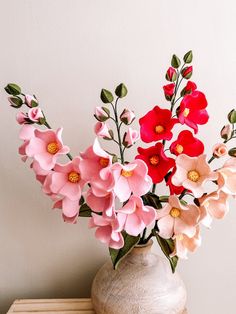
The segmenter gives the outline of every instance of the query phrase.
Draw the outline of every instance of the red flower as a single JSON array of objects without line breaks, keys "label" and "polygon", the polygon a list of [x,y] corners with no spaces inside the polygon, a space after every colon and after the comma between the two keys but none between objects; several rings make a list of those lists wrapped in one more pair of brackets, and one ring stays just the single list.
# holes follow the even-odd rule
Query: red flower
[{"label": "red flower", "polygon": [[183,153],[189,156],[194,157],[201,155],[204,151],[204,146],[202,142],[193,136],[192,132],[187,130],[183,130],[185,131],[180,132],[176,141],[175,141],[171,144],[170,149],[171,153],[172,153],[178,156],[179,154]]},{"label": "red flower", "polygon": [[189,67],[185,67],[182,71],[181,73],[183,78],[188,79],[192,76],[193,68],[192,66],[187,66]]},{"label": "red flower", "polygon": [[174,94],[175,88],[175,84],[173,83],[169,83],[171,84],[168,84],[164,86],[163,87],[164,92],[165,96],[165,98],[169,101],[171,100]]},{"label": "red flower", "polygon": [[178,111],[178,117],[181,124],[185,124],[194,129],[194,132],[197,133],[198,129],[198,124],[203,125],[201,124],[205,124],[208,122],[209,116],[205,108],[207,107],[207,101],[204,94],[202,92],[198,91],[195,90],[193,93],[185,96],[184,97],[180,104],[180,107]]},{"label": "red flower", "polygon": [[175,81],[177,77],[177,73],[175,69],[173,67],[169,67],[169,68],[166,73],[166,80],[173,82]]},{"label": "red flower", "polygon": [[185,189],[183,186],[176,186],[171,182],[172,178],[176,171],[176,167],[174,167],[173,170],[168,177],[166,182],[166,186],[168,186],[170,191],[171,196],[172,195],[174,194],[178,195],[182,193]]},{"label": "red flower", "polygon": [[174,159],[172,158],[167,157],[164,152],[163,145],[162,143],[158,143],[154,146],[150,147],[146,149],[139,147],[138,149],[139,155],[136,156],[137,159],[141,159],[147,164],[149,177],[150,176],[152,179],[153,183],[160,183],[171,168],[174,167],[175,163]]},{"label": "red flower", "polygon": [[193,82],[192,81],[188,81],[184,89],[184,90],[186,94],[190,94],[191,93],[197,89],[197,85]]},{"label": "red flower", "polygon": [[140,118],[139,122],[140,124],[140,128],[141,138],[144,142],[149,143],[153,141],[164,140],[169,140],[171,139],[173,135],[171,131],[174,125],[174,124],[178,122],[178,119],[175,119],[171,118],[172,114],[170,110],[166,109],[161,109],[160,107],[156,106],[144,116],[145,117]]}]

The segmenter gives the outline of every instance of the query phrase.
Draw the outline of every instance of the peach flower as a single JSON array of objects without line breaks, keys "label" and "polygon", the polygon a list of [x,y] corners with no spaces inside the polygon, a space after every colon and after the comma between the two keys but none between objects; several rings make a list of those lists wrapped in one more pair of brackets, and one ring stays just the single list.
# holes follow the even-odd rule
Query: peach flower
[{"label": "peach flower", "polygon": [[180,258],[185,259],[187,259],[187,255],[188,251],[193,252],[201,245],[200,228],[201,227],[197,226],[195,235],[192,237],[191,238],[184,234],[179,234],[174,236],[175,247],[174,251],[170,256],[170,257],[177,256]]},{"label": "peach flower", "polygon": [[196,226],[198,222],[200,215],[199,208],[195,205],[190,205],[184,206],[180,201],[178,197],[172,194],[169,198],[168,203],[161,209],[157,211],[157,218],[158,222],[159,234],[162,238],[168,239],[172,237],[173,235],[184,234],[189,237],[193,237],[196,232]]},{"label": "peach flower", "polygon": [[193,195],[198,198],[202,196],[204,192],[203,186],[205,182],[217,180],[218,176],[218,173],[212,171],[206,160],[206,155],[201,155],[197,157],[190,157],[184,154],[180,154],[176,159],[176,171],[172,178],[172,183],[176,186],[182,186],[186,189],[192,191]]},{"label": "peach flower", "polygon": [[226,145],[223,143],[218,143],[214,145],[213,148],[212,147],[214,157],[218,158],[222,157],[226,155],[228,150]]},{"label": "peach flower", "polygon": [[236,194],[236,158],[231,158],[227,160],[223,167],[218,170],[219,177],[218,180],[218,184],[220,189],[227,194],[235,196]]}]

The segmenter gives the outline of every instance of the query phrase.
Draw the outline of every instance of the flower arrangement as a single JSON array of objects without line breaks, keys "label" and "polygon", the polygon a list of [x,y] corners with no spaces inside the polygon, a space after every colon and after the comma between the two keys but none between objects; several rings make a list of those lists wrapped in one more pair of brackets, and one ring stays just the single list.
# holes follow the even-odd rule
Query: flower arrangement
[{"label": "flower arrangement", "polygon": [[[19,109],[24,105],[28,112],[18,111],[16,121],[22,126],[19,137],[24,142],[18,149],[23,161],[30,160],[30,165],[42,187],[43,192],[53,200],[53,207],[61,210],[64,221],[70,223],[76,223],[78,217],[89,217],[89,228],[96,228],[95,236],[108,246],[114,267],[117,268],[120,261],[138,244],[145,244],[154,236],[169,262],[174,273],[179,258],[186,258],[189,251],[193,252],[201,244],[200,225],[209,227],[214,218],[222,219],[228,211],[228,197],[236,195],[236,148],[227,149],[226,143],[235,138],[236,111],[232,110],[228,115],[229,123],[222,128],[221,133],[222,143],[217,143],[212,150],[212,156],[208,159],[204,151],[204,145],[197,135],[199,126],[208,123],[207,101],[205,96],[190,79],[192,75],[192,52],[188,51],[183,57],[182,66],[180,59],[174,54],[171,60],[171,65],[164,76],[169,83],[162,88],[169,108],[163,108],[157,105],[139,119],[140,131],[133,129],[131,125],[135,119],[135,113],[129,109],[120,109],[120,102],[128,93],[126,86],[121,84],[115,88],[116,99],[107,89],[102,89],[100,96],[103,106],[96,107],[94,116],[97,121],[94,128],[96,136],[94,143],[78,156],[72,157],[69,147],[62,143],[62,128],[52,130],[36,96],[24,95],[17,84],[9,84],[4,88],[9,95],[9,102],[13,108]],[[102,148],[98,139],[112,141],[118,148],[119,154],[110,152]],[[137,150],[135,158],[129,162],[124,154],[140,139],[143,143]],[[211,164],[213,160],[227,155],[231,156],[218,169],[212,169]],[[168,189],[167,195],[159,195],[158,190],[160,183]],[[66,155],[70,160],[66,163],[60,163],[58,158]],[[115,126],[115,131],[110,127],[111,123]],[[207,188],[206,182],[212,182]]]}]

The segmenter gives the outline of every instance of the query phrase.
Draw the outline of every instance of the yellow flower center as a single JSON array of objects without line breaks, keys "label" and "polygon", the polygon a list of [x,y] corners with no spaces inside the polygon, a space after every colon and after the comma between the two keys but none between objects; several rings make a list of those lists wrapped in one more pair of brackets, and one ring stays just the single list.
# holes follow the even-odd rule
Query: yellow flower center
[{"label": "yellow flower center", "polygon": [[121,175],[127,178],[132,176],[133,175],[133,171],[129,171],[123,170],[121,171]]},{"label": "yellow flower center", "polygon": [[53,155],[57,153],[59,150],[59,146],[57,142],[52,142],[48,144],[47,147],[47,152]]},{"label": "yellow flower center", "polygon": [[200,176],[199,172],[195,170],[190,170],[187,175],[188,179],[194,182],[197,182],[199,180]]},{"label": "yellow flower center", "polygon": [[69,173],[68,176],[68,180],[72,183],[78,183],[80,180],[81,179],[80,174],[74,171],[73,171]]},{"label": "yellow flower center", "polygon": [[150,163],[154,166],[157,166],[159,162],[159,156],[157,155],[153,155],[153,156],[149,158]]},{"label": "yellow flower center", "polygon": [[180,154],[182,153],[184,149],[182,145],[178,144],[177,144],[175,148],[176,152]]},{"label": "yellow flower center", "polygon": [[180,234],[176,236],[176,240],[182,241],[184,238],[183,234]]},{"label": "yellow flower center", "polygon": [[164,131],[164,127],[161,125],[157,125],[155,128],[155,132],[159,134],[163,132]]},{"label": "yellow flower center", "polygon": [[189,108],[185,108],[185,110],[183,112],[184,117],[187,117],[189,115],[190,109]]},{"label": "yellow flower center", "polygon": [[100,165],[105,168],[106,167],[107,167],[109,163],[109,159],[107,158],[105,158],[101,157],[99,161]]},{"label": "yellow flower center", "polygon": [[180,209],[173,207],[170,212],[170,215],[174,218],[175,218],[179,217],[181,213]]}]

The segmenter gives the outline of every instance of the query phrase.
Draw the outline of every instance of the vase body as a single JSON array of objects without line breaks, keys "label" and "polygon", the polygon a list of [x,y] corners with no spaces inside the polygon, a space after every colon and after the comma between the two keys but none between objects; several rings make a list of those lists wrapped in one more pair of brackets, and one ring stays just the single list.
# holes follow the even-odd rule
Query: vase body
[{"label": "vase body", "polygon": [[135,247],[121,262],[117,270],[113,269],[111,261],[106,262],[95,276],[92,287],[92,301],[96,314],[181,314],[185,313],[186,295],[186,290],[183,282],[177,272],[173,274],[169,264],[166,259],[150,252],[152,242],[145,246]]}]

